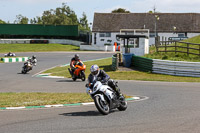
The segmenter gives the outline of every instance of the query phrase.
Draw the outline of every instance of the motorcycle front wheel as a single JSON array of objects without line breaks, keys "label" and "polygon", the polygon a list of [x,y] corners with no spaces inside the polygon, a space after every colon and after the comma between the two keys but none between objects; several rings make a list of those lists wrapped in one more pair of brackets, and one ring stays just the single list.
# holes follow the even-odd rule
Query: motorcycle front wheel
[{"label": "motorcycle front wheel", "polygon": [[106,102],[102,101],[101,97],[98,95],[99,96],[95,96],[94,99],[95,105],[98,110],[101,114],[105,115],[109,114],[110,108],[109,109],[109,104]]},{"label": "motorcycle front wheel", "polygon": [[23,68],[21,72],[22,74],[26,74],[27,72],[28,71]]},{"label": "motorcycle front wheel", "polygon": [[127,108],[127,101],[126,101],[124,96],[123,95],[123,99],[120,100],[120,106],[118,108],[119,111],[125,111]]}]

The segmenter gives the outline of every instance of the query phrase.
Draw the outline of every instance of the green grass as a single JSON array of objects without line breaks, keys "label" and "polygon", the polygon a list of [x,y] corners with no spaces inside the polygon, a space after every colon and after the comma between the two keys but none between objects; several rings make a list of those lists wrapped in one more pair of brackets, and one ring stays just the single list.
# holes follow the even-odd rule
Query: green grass
[{"label": "green grass", "polygon": [[[87,66],[86,71],[86,76],[88,76],[90,72],[89,68],[90,70],[91,65],[96,64],[102,69],[106,71],[106,72],[112,79],[121,80],[135,80],[152,81],[157,81],[174,82],[200,82],[200,78],[196,77],[187,77],[175,76],[159,74],[155,74],[146,72],[136,71],[135,70],[131,71],[112,71],[111,67],[112,65],[112,59],[110,58],[107,59],[104,59],[95,61],[91,61],[85,62],[86,66]],[[63,76],[68,78],[72,78],[71,77],[67,69],[70,66],[65,66],[67,67],[57,67],[46,71],[43,73],[53,73],[50,75],[57,76]]]},{"label": "green grass", "polygon": [[89,102],[93,100],[89,97],[89,95],[82,93],[0,93],[0,107],[12,107],[29,106],[36,106],[45,105],[62,104],[70,104],[74,103]]},{"label": "green grass", "polygon": [[[111,68],[112,62],[112,58],[107,58],[109,59],[105,59],[93,61],[84,62],[85,66],[86,64],[86,69],[85,73],[87,77],[88,76],[90,72],[90,67],[95,64],[96,64],[101,68],[99,69],[103,69],[108,72],[113,70]],[[68,68],[70,68],[70,66],[65,66],[67,67],[56,67],[52,69],[46,71],[43,73],[51,73],[52,76],[61,76],[69,78],[71,78],[71,76],[69,72],[68,73]]]},{"label": "green grass", "polygon": [[17,52],[39,52],[56,51],[79,51],[79,47],[77,46],[70,45],[56,44],[0,44],[0,53]]},{"label": "green grass", "polygon": [[[144,56],[145,57],[153,59],[171,60],[174,61],[183,61],[196,62],[200,62],[200,58],[199,56],[190,54],[189,57],[187,54],[183,53],[179,53],[175,54],[175,52],[166,52],[168,53],[160,52],[156,52],[156,50],[155,46],[151,46],[153,47],[150,47],[150,53]],[[200,36],[198,36],[184,40],[183,41],[183,42],[187,42],[191,43],[200,44]],[[199,51],[197,50],[191,50],[190,48],[190,52],[194,53],[199,54]],[[187,44],[179,43],[176,45],[181,46],[187,47]],[[190,45],[190,47],[199,49],[199,46],[195,45]],[[186,52],[186,49],[181,48],[177,48],[177,50]],[[175,48],[167,48],[167,50],[175,50]],[[164,52],[164,48],[159,48],[159,50],[163,50]],[[173,46],[176,44],[171,44],[168,46]]]},{"label": "green grass", "polygon": [[[154,59],[168,60],[175,61],[181,61],[196,62],[200,62],[200,57],[195,55],[189,55],[189,56],[186,54],[178,53],[176,54],[172,52],[165,53],[163,52],[152,52],[152,53],[142,56],[144,57]],[[155,47],[153,45],[150,49],[150,51],[155,51]]]},{"label": "green grass", "polygon": [[155,81],[172,82],[200,82],[200,78],[196,77],[187,77],[175,76],[159,74],[155,74],[146,72],[136,71],[117,71],[115,72],[107,72],[107,74],[109,74],[111,78],[118,80],[132,80],[149,81]]},{"label": "green grass", "polygon": [[[38,106],[47,105],[64,104],[83,103],[88,102],[93,102],[93,99],[88,94],[84,93],[41,93],[37,92],[39,93],[0,93],[0,107],[13,107],[32,106]],[[130,98],[132,96],[125,96],[126,98]]]}]

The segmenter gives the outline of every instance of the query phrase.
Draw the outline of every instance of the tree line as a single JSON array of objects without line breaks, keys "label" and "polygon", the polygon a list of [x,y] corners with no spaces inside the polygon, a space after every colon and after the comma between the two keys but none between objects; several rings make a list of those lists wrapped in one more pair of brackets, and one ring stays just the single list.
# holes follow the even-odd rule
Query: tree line
[{"label": "tree line", "polygon": [[[78,25],[79,29],[83,31],[88,31],[90,30],[86,14],[83,11],[82,17],[78,19],[77,15],[76,14],[66,3],[62,3],[62,6],[60,7],[55,8],[57,9],[52,9],[44,11],[41,17],[40,16],[36,16],[35,18],[30,19],[25,16],[21,15],[22,14],[16,15],[16,20],[13,22],[16,24],[35,24],[52,25]],[[6,24],[6,22],[0,19],[0,24]],[[8,21],[7,23],[9,23]]]},{"label": "tree line", "polygon": [[[39,16],[34,17],[36,18],[31,19],[27,18],[27,17],[20,14],[16,16],[16,20],[13,22],[16,24],[35,24],[52,25],[78,25],[79,29],[79,30],[84,31],[90,31],[90,30],[86,14],[83,11],[82,17],[78,19],[76,14],[66,3],[62,3],[62,6],[60,7],[55,8],[57,9],[52,9],[44,11],[41,17]],[[125,10],[127,9],[121,8],[119,8],[112,11],[110,12],[115,13],[130,13],[132,12]],[[6,24],[6,22],[0,19],[0,24]],[[154,12],[153,11],[149,11],[149,13],[154,13],[156,8],[154,6]]]}]

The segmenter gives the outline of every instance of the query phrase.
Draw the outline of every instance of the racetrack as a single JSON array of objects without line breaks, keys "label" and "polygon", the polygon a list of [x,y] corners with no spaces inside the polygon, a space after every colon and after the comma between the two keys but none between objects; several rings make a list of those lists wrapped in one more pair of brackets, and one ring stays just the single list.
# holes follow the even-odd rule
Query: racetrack
[{"label": "racetrack", "polygon": [[[86,106],[63,107],[55,108],[30,109],[16,110],[0,110],[0,132],[5,133],[74,133],[95,133],[103,132],[116,133],[120,132],[127,133],[192,133],[198,133],[200,130],[200,87],[200,83],[176,83],[160,82],[138,81],[119,81],[119,85],[123,93],[130,95],[146,96],[149,99],[141,101],[129,102],[127,110],[122,112],[115,110],[106,116],[102,116],[97,110],[94,105]],[[39,78],[32,76],[43,70],[57,65],[70,63],[69,62],[74,53],[51,52],[53,53],[34,53],[37,57],[38,61],[38,65],[28,74],[24,75],[20,74],[23,63],[5,63],[7,64],[0,63],[1,72],[0,73],[0,92],[85,92],[85,82],[78,81],[73,83],[71,79],[59,79]],[[95,53],[79,53],[82,61],[96,59],[107,57],[111,57],[112,53]],[[17,53],[18,56],[31,56],[33,53]]]}]

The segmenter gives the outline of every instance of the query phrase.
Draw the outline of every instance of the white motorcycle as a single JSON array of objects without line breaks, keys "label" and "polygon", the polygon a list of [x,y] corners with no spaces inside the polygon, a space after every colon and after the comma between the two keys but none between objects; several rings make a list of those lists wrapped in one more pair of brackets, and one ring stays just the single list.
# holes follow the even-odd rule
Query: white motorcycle
[{"label": "white motorcycle", "polygon": [[8,54],[4,54],[4,57],[15,57],[16,56],[15,53],[13,53],[9,52]]},{"label": "white motorcycle", "polygon": [[109,114],[110,110],[113,109],[117,108],[120,111],[125,111],[127,108],[127,101],[126,101],[124,96],[120,96],[120,98],[118,97],[116,93],[112,88],[107,85],[103,85],[100,81],[95,81],[94,79],[94,82],[90,84],[86,84],[87,89],[86,90],[87,93],[90,94],[91,97],[94,101],[96,107],[101,114],[105,115]]}]

